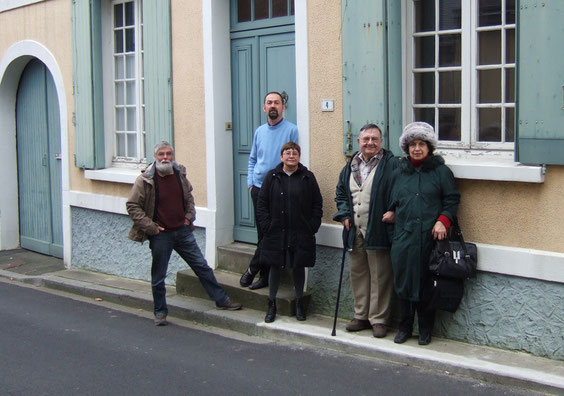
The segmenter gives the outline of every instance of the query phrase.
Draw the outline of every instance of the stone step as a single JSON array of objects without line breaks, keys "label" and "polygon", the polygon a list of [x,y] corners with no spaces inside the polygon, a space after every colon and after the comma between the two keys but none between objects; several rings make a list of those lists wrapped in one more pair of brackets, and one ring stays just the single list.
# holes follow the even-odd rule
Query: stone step
[{"label": "stone step", "polygon": [[[217,266],[216,270],[222,270],[239,274],[239,278],[247,269],[256,250],[256,245],[237,242],[230,243],[232,244],[217,247]],[[283,271],[281,273],[281,285],[293,285],[293,280],[291,275],[291,271]],[[259,278],[256,276],[255,280]]]},{"label": "stone step", "polygon": [[[222,270],[215,270],[214,272],[218,283],[222,286],[233,301],[239,302],[245,307],[266,312],[268,305],[268,287],[257,290],[251,290],[247,288],[242,288],[239,284],[240,274]],[[188,296],[207,299],[209,298],[197,277],[192,270],[184,270],[177,272],[176,287],[177,294]],[[278,315],[295,316],[295,294],[293,286],[281,284],[278,291],[276,300],[277,308]],[[306,311],[311,297],[309,293],[304,293],[304,304]]]}]

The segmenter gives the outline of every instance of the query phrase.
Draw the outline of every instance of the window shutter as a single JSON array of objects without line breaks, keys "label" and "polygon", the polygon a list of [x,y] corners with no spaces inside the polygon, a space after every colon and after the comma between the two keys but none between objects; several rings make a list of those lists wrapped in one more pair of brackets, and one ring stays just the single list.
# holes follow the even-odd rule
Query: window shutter
[{"label": "window shutter", "polygon": [[349,156],[358,149],[357,139],[360,128],[367,123],[375,123],[381,128],[384,135],[384,146],[398,151],[397,144],[389,141],[391,135],[396,143],[401,126],[401,29],[400,25],[401,15],[401,2],[390,0],[342,0],[342,11],[343,100],[344,154]]},{"label": "window shutter", "polygon": [[101,25],[100,0],[85,1],[75,0],[72,3],[72,32],[74,101],[75,145],[75,163],[77,167],[90,169],[103,168],[105,164],[104,141],[103,106],[102,76],[101,35]]},{"label": "window shutter", "polygon": [[517,94],[518,141],[516,145],[516,157],[519,162],[527,164],[553,164],[564,165],[564,51],[564,3],[557,1],[529,1],[521,0],[518,8],[519,12],[517,24],[518,33]]},{"label": "window shutter", "polygon": [[388,26],[387,49],[388,85],[388,131],[389,139],[386,147],[390,149],[396,155],[402,154],[399,144],[399,139],[403,130],[402,111],[402,43],[401,38],[402,34],[401,29],[401,2],[394,0],[387,0],[387,14]]},{"label": "window shutter", "polygon": [[145,114],[146,148],[146,155],[149,161],[153,156],[152,149],[157,142],[165,140],[173,144],[172,82],[171,35],[170,8],[170,2],[161,0],[144,0],[143,5],[144,74]]}]

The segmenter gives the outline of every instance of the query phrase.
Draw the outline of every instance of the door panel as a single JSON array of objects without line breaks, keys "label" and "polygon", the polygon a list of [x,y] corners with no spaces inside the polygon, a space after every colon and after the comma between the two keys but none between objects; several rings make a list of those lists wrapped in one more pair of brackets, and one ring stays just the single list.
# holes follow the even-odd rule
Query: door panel
[{"label": "door panel", "polygon": [[269,91],[288,92],[289,100],[284,118],[296,123],[295,49],[293,32],[261,34],[261,30],[248,33],[250,37],[232,39],[231,49],[232,59],[232,92],[233,114],[234,190],[235,218],[234,238],[239,241],[256,243],[256,234],[252,201],[247,187],[248,159],[251,150],[254,131],[260,125],[266,122],[266,114],[262,111],[263,97]]},{"label": "door panel", "polygon": [[30,62],[23,71],[18,90],[16,102],[19,203],[20,231],[20,245],[24,248],[51,255],[62,257],[61,173],[60,160],[55,159],[55,155],[60,153],[59,106],[52,77],[41,62],[35,60]]}]

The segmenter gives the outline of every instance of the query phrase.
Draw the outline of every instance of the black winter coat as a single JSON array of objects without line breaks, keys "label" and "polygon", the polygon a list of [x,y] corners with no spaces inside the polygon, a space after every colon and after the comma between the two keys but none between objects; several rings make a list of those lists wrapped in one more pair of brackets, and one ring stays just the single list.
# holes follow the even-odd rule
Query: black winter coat
[{"label": "black winter coat", "polygon": [[315,263],[316,242],[315,235],[321,225],[322,211],[322,197],[314,174],[300,163],[296,172],[289,176],[283,171],[283,165],[281,162],[277,167],[269,171],[265,177],[259,195],[257,205],[257,219],[264,233],[260,248],[261,254],[261,265],[276,266],[283,268],[313,267]]}]

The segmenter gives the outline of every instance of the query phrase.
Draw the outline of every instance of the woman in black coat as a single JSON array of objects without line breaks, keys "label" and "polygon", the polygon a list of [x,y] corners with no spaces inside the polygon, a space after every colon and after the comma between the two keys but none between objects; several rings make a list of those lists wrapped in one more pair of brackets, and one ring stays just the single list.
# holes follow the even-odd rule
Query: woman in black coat
[{"label": "woman in black coat", "polygon": [[275,321],[276,311],[276,297],[280,282],[281,269],[292,269],[296,296],[296,318],[301,321],[306,319],[305,310],[303,304],[303,291],[305,280],[305,267],[313,267],[315,263],[316,246],[315,235],[321,225],[322,211],[322,197],[314,174],[299,162],[301,150],[297,143],[287,142],[281,149],[281,163],[275,168],[269,171],[265,177],[259,194],[257,206],[257,219],[264,234],[261,244],[261,265],[270,266],[269,281],[269,296],[268,307],[265,322],[269,323]]}]

